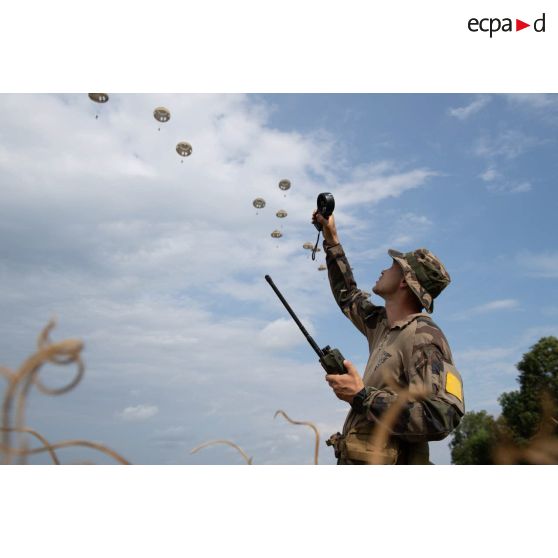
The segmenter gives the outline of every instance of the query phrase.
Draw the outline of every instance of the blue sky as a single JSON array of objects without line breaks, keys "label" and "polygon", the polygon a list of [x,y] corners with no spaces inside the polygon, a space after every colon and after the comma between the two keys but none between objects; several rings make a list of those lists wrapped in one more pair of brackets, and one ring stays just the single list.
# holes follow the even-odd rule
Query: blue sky
[{"label": "blue sky", "polygon": [[[497,395],[516,387],[516,362],[542,335],[558,335],[556,208],[558,95],[345,95],[114,95],[100,108],[83,95],[0,95],[0,272],[2,277],[0,355],[2,364],[15,369],[33,349],[36,335],[53,314],[59,319],[52,338],[79,337],[85,341],[86,377],[71,393],[53,399],[33,391],[28,404],[27,423],[53,441],[79,437],[102,441],[136,463],[242,463],[242,458],[228,446],[215,446],[190,456],[190,449],[207,440],[223,438],[237,442],[256,463],[312,463],[313,433],[272,416],[281,408],[294,419],[315,421],[323,438],[340,429],[348,406],[333,397],[314,354],[263,278],[268,272],[320,345],[334,345],[362,371],[367,358],[366,341],[336,307],[323,272],[301,247],[317,235],[309,221],[318,192],[329,191],[335,195],[338,230],[360,288],[369,292],[381,270],[391,265],[386,249],[429,248],[443,260],[453,281],[437,300],[433,319],[444,329],[464,380],[467,409],[498,413]],[[45,384],[60,385],[71,378],[71,370],[49,367],[43,370]],[[63,460],[110,461],[81,449],[60,454]],[[449,463],[447,440],[431,444],[434,463]],[[151,112],[162,104],[171,110],[171,120],[158,130]],[[178,141],[190,141],[194,153],[182,163],[173,148]],[[320,463],[334,463],[330,450],[321,443]],[[251,204],[255,197],[264,197],[268,205],[257,214]],[[285,177],[293,186],[285,195],[276,186]],[[282,226],[283,238],[273,241],[269,232]],[[274,216],[279,208],[290,213],[283,221]]]}]

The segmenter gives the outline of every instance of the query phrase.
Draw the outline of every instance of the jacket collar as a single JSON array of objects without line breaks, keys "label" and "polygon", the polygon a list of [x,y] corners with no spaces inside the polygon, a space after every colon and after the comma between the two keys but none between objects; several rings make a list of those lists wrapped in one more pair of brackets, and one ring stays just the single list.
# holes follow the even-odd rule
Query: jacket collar
[{"label": "jacket collar", "polygon": [[427,313],[419,312],[421,313],[410,314],[405,318],[401,320],[394,322],[390,329],[392,330],[397,328],[402,329],[404,328],[414,320],[419,317],[425,317],[429,319],[431,318]]}]

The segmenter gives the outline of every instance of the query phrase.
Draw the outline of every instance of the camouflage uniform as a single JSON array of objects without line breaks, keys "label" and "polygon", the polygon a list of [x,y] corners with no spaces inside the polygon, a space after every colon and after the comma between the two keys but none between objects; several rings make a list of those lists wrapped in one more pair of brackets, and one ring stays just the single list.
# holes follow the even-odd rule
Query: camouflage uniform
[{"label": "camouflage uniform", "polygon": [[[444,439],[457,425],[464,413],[464,402],[461,376],[454,366],[450,348],[443,333],[426,313],[413,314],[389,327],[385,307],[374,305],[362,291],[357,288],[351,269],[341,245],[330,247],[324,242],[329,279],[333,294],[342,311],[368,339],[370,355],[363,375],[364,389],[355,400],[345,422],[342,433],[337,433],[330,438],[327,445],[333,445],[339,464],[363,464],[377,462],[379,451],[381,462],[392,464],[429,464],[428,441]],[[449,275],[439,260],[429,250],[422,249],[404,254],[390,249],[388,254],[401,265],[407,283],[429,314],[433,309],[433,300],[450,281]],[[424,392],[421,397],[409,397],[391,430],[386,444],[380,448],[372,444],[375,426],[380,422],[384,413],[398,398],[400,391],[420,387]]]}]

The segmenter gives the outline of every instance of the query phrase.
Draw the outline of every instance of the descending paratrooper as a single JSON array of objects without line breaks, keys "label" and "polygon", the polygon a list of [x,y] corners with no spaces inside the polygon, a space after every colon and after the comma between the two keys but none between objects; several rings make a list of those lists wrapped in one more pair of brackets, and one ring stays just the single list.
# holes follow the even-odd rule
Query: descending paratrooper
[{"label": "descending paratrooper", "polygon": [[[164,107],[156,107],[153,114],[154,118],[159,122],[162,123],[166,122],[170,120],[170,111]],[[160,131],[160,127],[159,125],[158,131]]]},{"label": "descending paratrooper", "polygon": [[183,163],[184,159],[184,157],[187,157],[191,155],[192,151],[192,146],[187,142],[179,142],[176,146],[176,150],[178,154],[182,157],[181,163]]},{"label": "descending paratrooper", "polygon": [[[96,103],[102,104],[106,103],[109,99],[109,98],[108,94],[104,93],[89,93],[88,95],[89,99],[95,102]],[[98,119],[99,114],[96,114],[95,118]]]}]

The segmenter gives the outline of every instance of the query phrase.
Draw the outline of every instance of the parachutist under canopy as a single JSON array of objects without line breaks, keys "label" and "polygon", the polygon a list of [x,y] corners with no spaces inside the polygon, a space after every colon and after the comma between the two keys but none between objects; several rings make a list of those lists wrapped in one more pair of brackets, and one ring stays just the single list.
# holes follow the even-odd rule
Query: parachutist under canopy
[{"label": "parachutist under canopy", "polygon": [[[91,100],[97,103],[105,103],[107,102],[109,98],[108,94],[104,93],[89,93],[88,96]],[[95,118],[98,119],[99,114],[96,114]]]},{"label": "parachutist under canopy", "polygon": [[[170,111],[164,107],[158,107],[154,109],[154,111],[153,115],[156,120],[160,122],[166,122],[171,119],[170,118]],[[160,131],[160,127],[159,126],[158,131]]]},{"label": "parachutist under canopy", "polygon": [[189,143],[185,142],[179,142],[176,147],[176,150],[178,154],[182,157],[187,157],[191,155],[192,151],[192,147]]}]

